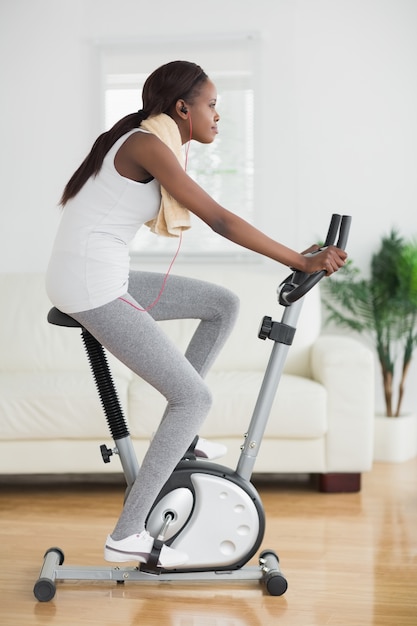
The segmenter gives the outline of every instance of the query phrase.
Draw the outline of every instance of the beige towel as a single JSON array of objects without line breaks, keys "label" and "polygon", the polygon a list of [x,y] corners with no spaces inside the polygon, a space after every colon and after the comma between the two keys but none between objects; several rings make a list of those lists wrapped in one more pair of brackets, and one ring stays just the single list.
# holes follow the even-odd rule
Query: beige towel
[{"label": "beige towel", "polygon": [[[191,227],[189,211],[178,202],[161,186],[161,204],[157,217],[145,224],[156,234],[169,237],[178,237],[183,230],[187,230]],[[172,118],[163,113],[145,120],[140,124],[142,128],[154,134],[172,150],[183,167],[184,167],[184,162],[180,132],[177,125]]]}]

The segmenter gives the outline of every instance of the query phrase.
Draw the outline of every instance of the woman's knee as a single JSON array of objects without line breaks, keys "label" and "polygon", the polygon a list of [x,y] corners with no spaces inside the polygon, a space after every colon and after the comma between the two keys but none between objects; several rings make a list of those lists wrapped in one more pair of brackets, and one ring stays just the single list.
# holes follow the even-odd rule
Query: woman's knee
[{"label": "woman's knee", "polygon": [[238,314],[240,306],[240,300],[238,296],[232,291],[227,288],[218,286],[217,293],[215,299],[216,305],[218,308],[218,313],[223,316],[230,320],[235,320]]},{"label": "woman's knee", "polygon": [[189,413],[196,417],[199,416],[205,417],[209,411],[212,405],[212,394],[210,389],[202,378],[197,375],[192,381],[189,380],[180,386],[182,387],[177,394],[175,399],[168,400],[172,408],[174,407],[182,414]]},{"label": "woman's knee", "polygon": [[189,400],[194,408],[199,407],[202,413],[208,413],[212,405],[213,398],[212,397],[212,392],[203,379],[200,379],[198,385],[194,385],[193,392]]},{"label": "woman's knee", "polygon": [[227,295],[227,299],[229,307],[229,309],[237,315],[238,312],[240,307],[240,300],[238,296],[233,292],[229,290],[227,290],[228,294]]}]

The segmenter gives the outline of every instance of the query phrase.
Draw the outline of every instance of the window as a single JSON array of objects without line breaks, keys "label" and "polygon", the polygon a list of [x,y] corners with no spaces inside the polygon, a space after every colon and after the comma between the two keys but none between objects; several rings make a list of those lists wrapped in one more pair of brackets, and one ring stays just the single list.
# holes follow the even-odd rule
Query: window
[{"label": "window", "polygon": [[[103,130],[110,127],[123,116],[140,108],[142,86],[147,76],[159,65],[178,58],[193,60],[202,66],[216,85],[218,93],[218,111],[221,117],[219,134],[213,144],[205,145],[191,142],[188,155],[187,173],[221,204],[250,222],[253,220],[254,202],[254,120],[256,35],[248,34],[217,39],[207,38],[167,42],[152,40],[139,44],[129,42],[100,45],[103,89]],[[216,234],[195,216],[191,216],[193,227],[183,235],[182,255],[233,258],[242,254],[242,250]],[[176,239],[157,237],[144,226],[132,244],[132,257],[138,251],[154,256],[171,256],[179,243]]]}]

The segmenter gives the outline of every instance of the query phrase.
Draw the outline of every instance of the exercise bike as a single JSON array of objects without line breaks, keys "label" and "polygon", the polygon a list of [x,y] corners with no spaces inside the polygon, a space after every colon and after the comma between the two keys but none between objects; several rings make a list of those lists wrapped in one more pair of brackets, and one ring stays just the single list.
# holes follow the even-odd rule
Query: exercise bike
[{"label": "exercise bike", "polygon": [[[118,582],[214,581],[221,583],[233,581],[256,581],[263,582],[269,595],[282,596],[289,586],[281,570],[277,554],[272,549],[260,552],[258,565],[250,566],[246,565],[258,551],[263,539],[265,527],[265,515],[260,497],[250,480],[290,345],[293,341],[304,295],[317,284],[324,275],[325,271],[310,274],[294,271],[278,287],[278,301],[284,308],[281,321],[277,322],[266,316],[262,320],[258,335],[261,340],[269,339],[273,341],[272,350],[252,417],[235,470],[209,461],[197,460],[191,448],[177,466],[158,496],[147,518],[146,527],[155,540],[148,563],[132,567],[90,567],[63,565],[64,555],[60,548],[52,547],[46,551],[39,577],[34,586],[34,595],[39,602],[49,602],[56,594],[56,580],[105,580]],[[51,324],[81,328],[83,340],[115,447],[111,449],[102,444],[101,451],[104,462],[109,462],[113,454],[119,456],[127,485],[126,497],[135,480],[139,467],[130,436],[112,379],[103,347],[92,335],[72,318],[53,307],[47,316]],[[352,217],[333,214],[324,246],[333,245],[345,249]],[[186,566],[167,570],[158,567],[158,558],[164,543],[190,555]]]}]

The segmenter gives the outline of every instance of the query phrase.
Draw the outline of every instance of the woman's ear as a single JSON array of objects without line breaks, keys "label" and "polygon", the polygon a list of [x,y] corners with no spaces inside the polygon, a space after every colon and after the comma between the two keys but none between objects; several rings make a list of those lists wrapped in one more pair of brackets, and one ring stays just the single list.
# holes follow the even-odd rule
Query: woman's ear
[{"label": "woman's ear", "polygon": [[189,113],[188,108],[184,100],[183,101],[182,99],[177,101],[176,106],[176,111],[179,116],[183,119],[187,119]]}]

